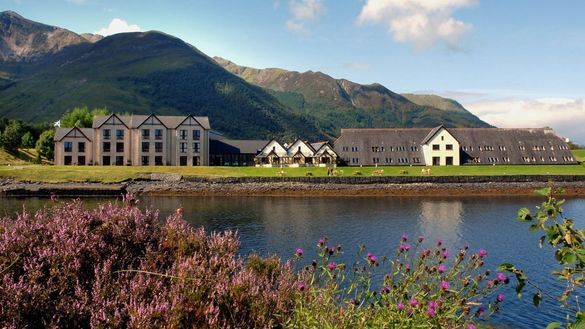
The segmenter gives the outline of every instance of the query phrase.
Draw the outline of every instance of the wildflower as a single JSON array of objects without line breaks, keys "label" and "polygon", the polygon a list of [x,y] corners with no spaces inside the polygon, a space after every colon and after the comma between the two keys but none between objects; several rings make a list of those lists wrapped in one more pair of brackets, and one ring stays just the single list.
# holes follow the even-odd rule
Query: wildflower
[{"label": "wildflower", "polygon": [[428,305],[430,307],[428,308],[437,309],[438,307],[438,303],[437,305],[436,301],[433,301],[431,300]]},{"label": "wildflower", "polygon": [[503,302],[504,298],[503,294],[501,293],[500,292],[497,296],[496,301],[500,303],[501,302]]},{"label": "wildflower", "polygon": [[296,283],[295,286],[298,290],[303,291],[306,289],[306,284],[303,282],[300,281]]},{"label": "wildflower", "polygon": [[478,253],[479,253],[479,257],[483,258],[484,257],[487,255],[487,251],[484,249],[480,249]]},{"label": "wildflower", "polygon": [[435,316],[435,310],[436,309],[429,307],[427,311],[427,315],[432,318],[433,317]]},{"label": "wildflower", "polygon": [[444,264],[440,264],[437,268],[438,272],[440,273],[444,273],[445,269],[445,265]]},{"label": "wildflower", "polygon": [[418,301],[417,300],[415,297],[412,297],[409,301],[410,306],[415,307],[418,305]]},{"label": "wildflower", "polygon": [[441,246],[443,242],[440,238],[437,242],[437,245],[440,246]]},{"label": "wildflower", "polygon": [[176,213],[180,218],[183,214],[183,208],[181,207],[176,209]]},{"label": "wildflower", "polygon": [[318,240],[318,246],[323,246],[325,242],[325,238],[322,238]]},{"label": "wildflower", "polygon": [[467,329],[477,329],[475,325],[471,324],[468,324]]},{"label": "wildflower", "polygon": [[424,238],[424,236],[420,235],[418,238],[418,242],[421,243],[423,242]]},{"label": "wildflower", "polygon": [[402,242],[406,242],[407,240],[407,235],[406,234],[402,234],[401,240]]},{"label": "wildflower", "polygon": [[494,280],[490,280],[486,282],[488,283],[487,284],[488,288],[492,288],[495,284]]},{"label": "wildflower", "polygon": [[371,253],[368,253],[367,256],[367,260],[373,265],[375,265],[377,262],[377,257]]},{"label": "wildflower", "polygon": [[409,243],[405,243],[404,246],[404,250],[407,251],[410,249],[410,244]]},{"label": "wildflower", "polygon": [[484,314],[485,310],[481,307],[479,307],[476,312],[477,316],[482,316],[480,315]]},{"label": "wildflower", "polygon": [[390,292],[391,288],[389,286],[385,286],[381,288],[381,293],[386,294]]},{"label": "wildflower", "polygon": [[333,262],[329,262],[328,265],[328,269],[332,271],[335,270],[336,266],[337,265]]},{"label": "wildflower", "polygon": [[508,279],[505,274],[501,273],[497,273],[496,276],[497,281],[502,282],[506,282]]},{"label": "wildflower", "polygon": [[449,282],[445,281],[441,281],[441,288],[442,290],[446,290],[450,288],[450,286]]},{"label": "wildflower", "polygon": [[403,311],[405,306],[404,305],[403,303],[399,302],[397,305],[398,312],[399,311]]},{"label": "wildflower", "polygon": [[447,250],[446,250],[444,251],[443,252],[443,257],[444,259],[448,258],[449,254]]},{"label": "wildflower", "polygon": [[303,249],[301,248],[297,248],[295,254],[299,257],[301,257],[303,254]]}]

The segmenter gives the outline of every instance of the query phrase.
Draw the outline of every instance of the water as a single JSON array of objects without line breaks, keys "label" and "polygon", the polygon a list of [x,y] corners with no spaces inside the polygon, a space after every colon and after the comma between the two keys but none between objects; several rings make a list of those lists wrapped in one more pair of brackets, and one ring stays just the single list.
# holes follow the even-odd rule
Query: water
[{"label": "water", "polygon": [[[563,283],[555,281],[550,274],[556,267],[552,253],[546,246],[542,250],[537,246],[540,234],[528,231],[528,225],[514,220],[518,208],[535,206],[541,202],[541,198],[521,197],[393,197],[327,198],[247,197],[142,197],[139,204],[160,209],[163,216],[180,207],[184,208],[184,218],[196,226],[204,226],[207,230],[218,231],[229,229],[238,231],[241,241],[241,253],[245,255],[254,252],[265,255],[275,254],[283,258],[289,258],[297,247],[302,247],[311,259],[310,252],[318,239],[326,235],[332,244],[341,243],[346,251],[343,261],[351,262],[359,244],[366,244],[367,250],[379,255],[392,254],[403,232],[412,238],[424,235],[431,245],[441,238],[447,248],[453,250],[468,243],[472,252],[482,248],[488,249],[487,267],[494,269],[503,262],[509,262],[524,270],[532,280],[547,291],[560,291]],[[493,322],[517,328],[542,328],[552,321],[563,321],[565,313],[552,302],[545,299],[539,308],[532,307],[532,296],[527,294],[522,300],[517,299],[510,285],[503,292],[506,296],[502,312],[492,318]],[[1,199],[0,214],[12,214],[22,208],[23,201],[29,210],[41,207],[47,199],[30,198],[26,199]],[[585,199],[569,199],[564,207],[567,216],[574,218],[576,227],[585,227]],[[86,204],[90,207],[105,200],[87,199]]]}]

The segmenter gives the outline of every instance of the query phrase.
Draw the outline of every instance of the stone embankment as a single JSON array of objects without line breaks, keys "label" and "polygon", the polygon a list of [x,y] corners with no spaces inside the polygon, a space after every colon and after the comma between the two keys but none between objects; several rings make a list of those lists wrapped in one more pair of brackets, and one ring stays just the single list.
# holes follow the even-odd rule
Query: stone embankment
[{"label": "stone embankment", "polygon": [[0,196],[49,196],[54,194],[61,196],[116,196],[128,192],[137,194],[158,195],[229,196],[404,196],[499,195],[530,195],[536,189],[551,185],[565,189],[567,196],[585,196],[585,176],[408,176],[386,177],[255,177],[221,178],[184,177],[174,174],[154,174],[148,179],[135,180],[114,184],[86,183],[62,183],[56,184],[19,182],[11,180],[0,180]]}]

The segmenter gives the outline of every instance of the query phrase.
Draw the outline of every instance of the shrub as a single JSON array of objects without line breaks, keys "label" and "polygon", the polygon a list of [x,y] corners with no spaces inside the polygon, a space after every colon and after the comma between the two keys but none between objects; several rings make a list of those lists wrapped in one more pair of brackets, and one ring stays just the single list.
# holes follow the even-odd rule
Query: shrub
[{"label": "shrub", "polygon": [[[404,235],[393,259],[378,257],[370,253],[365,253],[365,246],[360,247],[360,260],[351,266],[336,261],[341,252],[341,246],[327,246],[327,239],[321,239],[318,243],[318,260],[314,260],[299,273],[299,280],[296,285],[297,297],[293,316],[286,325],[293,327],[362,328],[475,328],[473,323],[480,318],[484,318],[497,311],[503,299],[503,294],[494,295],[494,291],[509,280],[501,273],[493,274],[488,270],[483,269],[484,258],[487,254],[484,249],[472,254],[466,246],[451,257],[440,241],[433,249],[418,250],[424,237],[420,237],[412,248]],[[302,249],[297,249],[297,258],[302,259]],[[486,304],[486,297],[492,300]]]},{"label": "shrub", "polygon": [[128,327],[132,328],[165,327],[229,328],[234,327],[273,327],[279,325],[292,307],[294,276],[290,266],[276,259],[251,256],[247,261],[235,256],[239,243],[236,235],[230,232],[206,234],[203,229],[194,229],[182,220],[180,211],[161,222],[156,211],[148,209],[144,212],[132,205],[133,198],[126,198],[126,205],[105,204],[94,210],[85,210],[80,201],[63,204],[50,205],[34,214],[24,211],[15,218],[0,218],[0,327]]},{"label": "shrub", "polygon": [[54,160],[54,143],[55,129],[53,128],[42,132],[39,138],[36,143],[36,147],[37,153],[43,156],[49,160]]},{"label": "shrub", "polygon": [[[539,244],[541,249],[545,243],[555,250],[555,258],[558,264],[562,266],[562,270],[553,272],[557,279],[565,282],[565,290],[556,300],[562,307],[574,313],[573,318],[567,316],[566,328],[585,328],[585,312],[579,308],[579,296],[585,296],[585,248],[583,244],[585,240],[585,229],[575,228],[573,220],[564,216],[562,207],[564,200],[557,199],[557,195],[563,194],[563,190],[555,190],[549,187],[536,191],[536,194],[547,198],[534,213],[526,208],[519,210],[517,219],[523,222],[530,223],[530,231],[540,231],[544,234],[540,237]],[[517,280],[516,291],[520,297],[527,284],[533,289],[533,302],[535,306],[539,306],[544,291],[531,281],[523,271],[508,263],[500,265],[501,270],[512,273]],[[564,324],[553,322],[547,328],[558,328]],[[545,292],[544,296],[552,296]]]}]

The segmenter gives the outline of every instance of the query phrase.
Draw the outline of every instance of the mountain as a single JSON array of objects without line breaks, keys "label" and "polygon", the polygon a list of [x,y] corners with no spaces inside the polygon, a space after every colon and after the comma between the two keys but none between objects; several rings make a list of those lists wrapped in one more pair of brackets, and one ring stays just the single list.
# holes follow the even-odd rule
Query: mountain
[{"label": "mountain", "polygon": [[0,12],[0,59],[3,61],[31,61],[43,56],[59,52],[68,47],[79,44],[88,42],[88,40],[68,30],[52,26],[42,24],[26,19],[14,12],[10,11]]},{"label": "mountain", "polygon": [[92,43],[83,38],[65,30],[32,22],[10,12],[0,15],[11,23],[2,26],[2,44],[23,44],[10,41],[16,36],[21,40],[35,40],[36,35],[55,36],[58,30],[66,39],[59,42],[51,37],[44,38],[45,43],[27,42],[27,51],[15,52],[16,47],[7,47],[4,53],[9,60],[0,61],[0,117],[17,118],[29,121],[55,121],[64,113],[76,106],[85,105],[91,108],[105,106],[111,111],[143,114],[150,113],[171,115],[183,114],[208,115],[213,127],[230,137],[255,139],[276,137],[317,139],[330,138],[308,118],[291,110],[262,88],[250,84],[223,69],[213,60],[192,46],[176,38],[160,32],[130,33],[116,34]]},{"label": "mountain", "polygon": [[453,127],[490,127],[455,101],[446,99],[433,95],[400,95],[379,84],[362,85],[343,79],[335,79],[323,73],[310,71],[302,73],[275,68],[258,69],[240,66],[228,60],[218,57],[213,58],[227,70],[243,78],[248,82],[269,89],[283,103],[293,108],[298,112],[310,115],[316,118],[323,129],[332,134],[336,134],[337,129],[344,127],[430,127],[442,124]]}]

